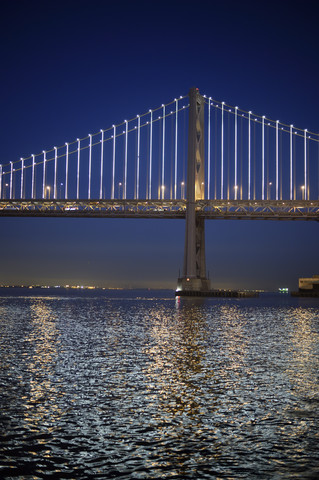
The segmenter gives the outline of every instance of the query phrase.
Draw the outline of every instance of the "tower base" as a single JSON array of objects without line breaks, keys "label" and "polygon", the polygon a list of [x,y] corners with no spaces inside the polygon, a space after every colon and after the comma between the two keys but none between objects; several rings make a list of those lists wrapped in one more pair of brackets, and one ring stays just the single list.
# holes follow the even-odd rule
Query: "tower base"
[{"label": "tower base", "polygon": [[210,280],[206,278],[198,278],[184,277],[180,277],[177,281],[177,286],[176,291],[200,292],[209,291],[210,289]]}]

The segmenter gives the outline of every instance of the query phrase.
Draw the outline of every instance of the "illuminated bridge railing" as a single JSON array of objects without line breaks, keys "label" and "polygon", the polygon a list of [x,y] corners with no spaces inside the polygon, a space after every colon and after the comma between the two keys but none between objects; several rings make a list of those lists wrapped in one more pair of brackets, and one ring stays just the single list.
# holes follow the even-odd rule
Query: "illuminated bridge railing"
[{"label": "illuminated bridge railing", "polygon": [[[0,216],[46,216],[69,217],[99,217],[122,218],[144,218],[185,219],[187,204],[186,200],[106,200],[47,200],[0,200]],[[229,219],[256,220],[260,219],[285,220],[314,220],[319,221],[319,201],[300,200],[296,201],[266,200],[226,200],[200,200],[196,202],[196,209],[198,216],[207,219]]]}]

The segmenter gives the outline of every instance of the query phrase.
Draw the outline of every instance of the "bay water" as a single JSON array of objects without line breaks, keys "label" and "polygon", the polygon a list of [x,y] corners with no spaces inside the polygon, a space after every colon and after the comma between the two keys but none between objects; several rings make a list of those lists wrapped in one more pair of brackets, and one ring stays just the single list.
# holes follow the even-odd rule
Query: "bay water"
[{"label": "bay water", "polygon": [[50,289],[0,289],[0,477],[6,479],[96,479],[319,479],[319,299],[293,298],[287,295],[262,295],[258,298],[237,299],[217,298],[194,299],[174,297],[174,291],[126,290],[81,291]]}]

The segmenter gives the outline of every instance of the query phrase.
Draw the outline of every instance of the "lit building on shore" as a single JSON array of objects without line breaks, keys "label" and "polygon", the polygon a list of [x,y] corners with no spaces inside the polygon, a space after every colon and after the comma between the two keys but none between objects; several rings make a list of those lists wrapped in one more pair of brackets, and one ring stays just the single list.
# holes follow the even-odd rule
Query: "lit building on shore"
[{"label": "lit building on shore", "polygon": [[311,292],[319,294],[319,275],[314,275],[310,278],[299,278],[299,292],[311,291]]}]

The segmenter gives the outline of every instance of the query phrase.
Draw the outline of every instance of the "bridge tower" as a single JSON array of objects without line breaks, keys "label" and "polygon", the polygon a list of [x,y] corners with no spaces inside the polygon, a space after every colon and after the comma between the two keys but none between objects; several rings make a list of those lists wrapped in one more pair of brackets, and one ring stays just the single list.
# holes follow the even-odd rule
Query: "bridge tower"
[{"label": "bridge tower", "polygon": [[185,246],[183,272],[177,283],[177,290],[182,291],[194,292],[199,291],[208,291],[210,288],[210,282],[206,275],[205,246],[205,226],[204,219],[200,218],[196,210],[196,201],[201,200],[205,198],[205,174],[204,151],[204,111],[205,103],[197,88],[192,88],[189,93],[190,104],[189,109],[188,140],[187,177],[186,216]]}]

